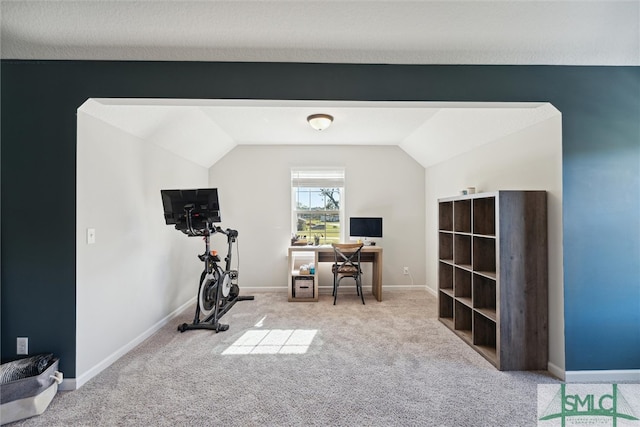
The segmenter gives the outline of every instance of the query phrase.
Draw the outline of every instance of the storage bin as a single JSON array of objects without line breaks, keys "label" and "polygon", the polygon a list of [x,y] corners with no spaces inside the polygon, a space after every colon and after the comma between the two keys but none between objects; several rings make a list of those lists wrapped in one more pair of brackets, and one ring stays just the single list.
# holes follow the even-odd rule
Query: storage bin
[{"label": "storage bin", "polygon": [[314,276],[294,276],[294,298],[314,298]]},{"label": "storage bin", "polygon": [[58,370],[59,359],[50,355],[38,355],[10,362],[2,365],[2,376],[0,380],[1,398],[0,403],[0,424],[5,424],[42,414],[47,408],[57,392],[58,386],[62,381],[62,374]]}]

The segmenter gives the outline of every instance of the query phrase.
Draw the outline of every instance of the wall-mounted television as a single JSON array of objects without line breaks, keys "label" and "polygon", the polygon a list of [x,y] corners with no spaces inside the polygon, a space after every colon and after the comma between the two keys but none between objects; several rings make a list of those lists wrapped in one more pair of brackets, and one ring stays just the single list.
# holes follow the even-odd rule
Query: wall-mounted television
[{"label": "wall-mounted television", "polygon": [[350,237],[377,238],[381,238],[383,234],[383,222],[381,217],[350,217],[349,233]]}]

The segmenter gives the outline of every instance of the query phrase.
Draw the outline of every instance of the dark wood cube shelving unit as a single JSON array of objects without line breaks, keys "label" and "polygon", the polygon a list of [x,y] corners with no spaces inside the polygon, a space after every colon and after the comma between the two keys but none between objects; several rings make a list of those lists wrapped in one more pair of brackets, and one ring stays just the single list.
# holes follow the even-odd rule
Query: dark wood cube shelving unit
[{"label": "dark wood cube shelving unit", "polygon": [[548,361],[548,276],[547,253],[547,208],[545,191],[499,191],[439,199],[439,320],[500,370],[546,370]]}]

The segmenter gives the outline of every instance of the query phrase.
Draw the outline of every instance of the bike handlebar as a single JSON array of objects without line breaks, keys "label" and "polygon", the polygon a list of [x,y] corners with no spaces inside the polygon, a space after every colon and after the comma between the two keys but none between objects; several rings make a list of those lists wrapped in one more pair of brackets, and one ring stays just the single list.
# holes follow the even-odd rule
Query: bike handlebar
[{"label": "bike handlebar", "polygon": [[218,232],[226,235],[230,238],[235,238],[238,236],[238,232],[239,231],[228,228],[223,230],[220,226],[215,226],[214,228],[214,232]]}]

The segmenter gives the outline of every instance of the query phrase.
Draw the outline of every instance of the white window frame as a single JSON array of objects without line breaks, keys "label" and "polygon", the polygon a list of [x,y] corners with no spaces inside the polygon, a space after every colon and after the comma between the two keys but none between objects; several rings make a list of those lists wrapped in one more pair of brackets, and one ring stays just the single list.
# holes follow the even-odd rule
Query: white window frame
[{"label": "white window frame", "polygon": [[[302,214],[319,211],[300,210],[296,205],[296,189],[301,187],[304,188],[338,188],[340,192],[340,204],[338,210],[324,210],[319,212],[326,214],[338,214],[340,225],[339,241],[344,241],[346,230],[346,225],[344,220],[345,204],[345,169],[342,167],[296,167],[291,169],[291,235],[293,236],[299,233],[297,229],[298,221],[298,214]],[[309,240],[313,236],[308,236]]]}]

